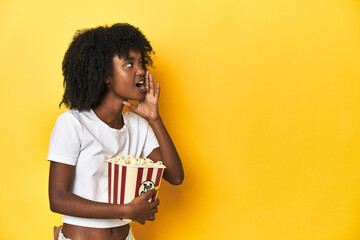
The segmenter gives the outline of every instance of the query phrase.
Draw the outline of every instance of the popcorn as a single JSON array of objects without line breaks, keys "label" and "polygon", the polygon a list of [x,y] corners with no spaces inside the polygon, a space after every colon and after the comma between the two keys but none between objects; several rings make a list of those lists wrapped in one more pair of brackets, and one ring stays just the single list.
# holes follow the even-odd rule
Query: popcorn
[{"label": "popcorn", "polygon": [[[132,201],[136,197],[154,188],[158,189],[160,185],[163,174],[166,167],[161,161],[155,162],[148,158],[142,158],[129,155],[127,156],[122,156],[113,158],[106,160],[108,177],[108,202],[114,204],[126,204]],[[157,193],[147,200],[153,203],[156,199],[158,194],[158,190]],[[131,222],[131,219],[121,219],[124,221]]]},{"label": "popcorn", "polygon": [[162,162],[162,161],[155,162],[152,160],[148,158],[143,158],[137,157],[130,155],[126,155],[128,156],[121,156],[109,159],[108,161],[111,162],[117,163],[123,165],[141,166],[146,167],[165,167]]}]

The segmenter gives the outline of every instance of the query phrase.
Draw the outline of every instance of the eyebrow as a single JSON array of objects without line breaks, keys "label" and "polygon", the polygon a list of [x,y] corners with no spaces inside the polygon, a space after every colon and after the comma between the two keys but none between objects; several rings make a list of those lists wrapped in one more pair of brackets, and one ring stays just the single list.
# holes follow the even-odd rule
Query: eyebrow
[{"label": "eyebrow", "polygon": [[[122,60],[126,61],[134,61],[136,60],[132,57],[127,57]],[[141,62],[144,60],[141,58],[138,60]]]},{"label": "eyebrow", "polygon": [[123,60],[127,61],[125,60],[130,60],[134,61],[134,58],[132,57],[127,57],[123,59]]}]

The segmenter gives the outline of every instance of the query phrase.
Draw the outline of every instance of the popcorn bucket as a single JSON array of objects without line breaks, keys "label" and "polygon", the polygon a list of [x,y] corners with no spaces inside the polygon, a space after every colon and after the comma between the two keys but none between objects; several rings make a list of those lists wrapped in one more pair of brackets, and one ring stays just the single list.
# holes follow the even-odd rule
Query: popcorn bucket
[{"label": "popcorn bucket", "polygon": [[[126,204],[132,201],[136,197],[160,185],[161,180],[165,167],[166,166],[157,166],[153,167],[130,165],[123,165],[123,164],[106,160],[107,164],[108,178],[108,202],[115,204]],[[153,202],[156,200],[158,192],[152,198],[148,199],[149,202]]]}]

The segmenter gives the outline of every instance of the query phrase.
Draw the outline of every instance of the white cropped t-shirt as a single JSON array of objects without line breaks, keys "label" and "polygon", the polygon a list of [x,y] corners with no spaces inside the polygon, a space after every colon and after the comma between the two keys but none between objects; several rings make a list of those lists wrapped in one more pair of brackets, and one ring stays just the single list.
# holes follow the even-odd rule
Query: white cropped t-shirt
[{"label": "white cropped t-shirt", "polygon": [[[81,197],[98,202],[108,202],[108,187],[106,165],[105,160],[117,156],[128,155],[132,155],[140,157],[147,157],[155,148],[160,147],[153,131],[145,119],[133,113],[127,112],[122,113],[124,124],[123,128],[118,130],[110,127],[98,118],[92,110],[88,111],[68,110],[58,117],[50,137],[49,152],[46,160],[72,165],[75,166],[75,173],[73,187],[73,193]],[[74,225],[97,228],[110,228],[124,225],[128,223],[117,219],[101,219],[85,218],[63,215],[62,222]]]}]

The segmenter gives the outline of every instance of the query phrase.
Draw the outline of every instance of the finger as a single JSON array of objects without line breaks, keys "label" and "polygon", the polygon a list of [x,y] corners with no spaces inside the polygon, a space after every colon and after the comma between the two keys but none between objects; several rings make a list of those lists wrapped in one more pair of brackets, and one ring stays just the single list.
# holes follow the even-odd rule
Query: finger
[{"label": "finger", "polygon": [[153,215],[147,220],[152,221],[156,220],[155,219],[155,215]]},{"label": "finger", "polygon": [[150,216],[153,216],[158,212],[154,210],[150,212],[149,213]]},{"label": "finger", "polygon": [[149,92],[149,71],[146,71],[145,83],[146,91],[147,92]]},{"label": "finger", "polygon": [[157,191],[153,188],[154,189],[152,189],[149,191],[141,195],[141,197],[145,198],[146,199],[150,198],[155,194],[156,194]]},{"label": "finger", "polygon": [[160,82],[157,82],[156,94],[155,95],[157,99],[159,98],[160,90]]},{"label": "finger", "polygon": [[137,106],[133,105],[130,103],[126,101],[125,101],[122,103],[126,106],[132,111],[136,113],[137,111]]},{"label": "finger", "polygon": [[152,214],[154,214],[158,212],[158,208],[155,208],[152,212]]},{"label": "finger", "polygon": [[149,72],[149,78],[150,88],[150,92],[153,96],[154,92],[154,84],[153,79],[151,74]]},{"label": "finger", "polygon": [[158,204],[159,206],[159,201],[157,200],[153,202],[151,202],[151,206],[149,207],[153,208],[157,208]]},{"label": "finger", "polygon": [[60,227],[53,226],[55,227],[53,229],[54,233],[53,236],[54,234],[54,239],[57,240],[59,235],[60,229]]}]

